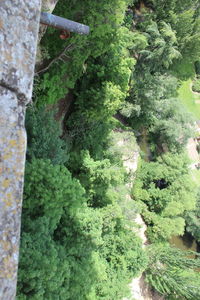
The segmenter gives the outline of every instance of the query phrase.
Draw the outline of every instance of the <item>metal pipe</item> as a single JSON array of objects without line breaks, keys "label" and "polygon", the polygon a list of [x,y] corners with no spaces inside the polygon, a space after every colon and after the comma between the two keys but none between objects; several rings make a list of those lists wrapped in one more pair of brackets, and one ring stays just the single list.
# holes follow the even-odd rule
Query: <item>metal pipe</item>
[{"label": "metal pipe", "polygon": [[89,26],[66,19],[46,12],[41,12],[40,23],[46,25],[47,25],[64,30],[68,30],[68,31],[77,33],[82,34],[89,34],[90,28],[89,30]]}]

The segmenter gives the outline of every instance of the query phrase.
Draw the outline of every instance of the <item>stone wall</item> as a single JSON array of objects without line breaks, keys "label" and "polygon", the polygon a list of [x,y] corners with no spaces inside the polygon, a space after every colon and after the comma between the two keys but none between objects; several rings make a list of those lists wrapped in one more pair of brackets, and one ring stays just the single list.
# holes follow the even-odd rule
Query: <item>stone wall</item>
[{"label": "stone wall", "polygon": [[31,100],[37,40],[39,26],[40,8],[40,0],[2,0],[0,4],[0,103],[0,300],[15,300],[16,288],[20,231],[21,207],[22,203],[23,181],[25,160],[26,142],[26,136],[24,126],[25,105]]}]

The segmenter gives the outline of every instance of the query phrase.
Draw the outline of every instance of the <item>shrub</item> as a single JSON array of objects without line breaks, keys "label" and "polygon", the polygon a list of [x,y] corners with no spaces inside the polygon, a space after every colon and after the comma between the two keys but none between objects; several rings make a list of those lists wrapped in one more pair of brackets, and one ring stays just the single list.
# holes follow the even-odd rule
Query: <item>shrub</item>
[{"label": "shrub", "polygon": [[200,79],[196,79],[193,83],[192,88],[193,91],[195,92],[199,92],[200,94]]},{"label": "shrub", "polygon": [[139,171],[133,187],[133,198],[138,201],[144,203],[142,214],[146,222],[149,226],[147,231],[149,239],[153,241],[161,239],[168,240],[173,235],[179,235],[183,234],[185,225],[184,216],[186,211],[191,211],[195,208],[196,196],[196,187],[190,176],[188,168],[188,158],[183,154],[168,153],[157,158],[157,161],[153,162],[143,162]]},{"label": "shrub", "polygon": [[[148,247],[147,252],[149,259],[149,263],[147,268],[145,272],[147,281],[161,294],[168,298],[165,299],[173,299],[194,300],[199,299],[200,295],[199,280],[199,275],[196,271],[200,264],[200,259],[188,258],[185,252],[178,249],[174,247],[171,247],[166,244],[158,244]],[[195,254],[195,252],[188,251],[188,255]],[[199,256],[197,252],[196,255]]]},{"label": "shrub", "polygon": [[61,164],[65,163],[68,159],[69,143],[68,144],[60,138],[61,133],[61,129],[59,123],[55,121],[54,116],[54,111],[45,111],[44,109],[36,110],[32,109],[27,109],[26,118],[26,127],[28,138],[27,160],[31,160],[33,158],[46,159],[50,159],[53,164]]},{"label": "shrub", "polygon": [[124,219],[120,208],[116,203],[97,210],[87,206],[83,188],[77,180],[72,178],[71,174],[64,166],[54,165],[48,160],[34,159],[31,163],[27,163],[26,167],[23,211],[22,216],[22,231],[19,268],[17,300],[69,300],[73,299],[80,300],[86,299],[91,300],[98,300],[102,299],[117,300],[122,299],[128,289],[127,285],[131,277],[136,275],[146,267],[146,256],[141,247],[141,241],[127,225]]}]

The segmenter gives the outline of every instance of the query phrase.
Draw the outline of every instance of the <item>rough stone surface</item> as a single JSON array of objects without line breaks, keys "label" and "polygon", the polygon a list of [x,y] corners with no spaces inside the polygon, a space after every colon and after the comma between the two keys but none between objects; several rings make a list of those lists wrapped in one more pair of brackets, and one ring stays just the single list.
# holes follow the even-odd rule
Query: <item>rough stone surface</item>
[{"label": "rough stone surface", "polygon": [[0,300],[15,300],[17,274],[20,228],[21,210],[26,144],[26,136],[24,126],[25,105],[31,100],[37,38],[39,25],[40,9],[40,0],[1,0],[0,7],[0,106]]},{"label": "rough stone surface", "polygon": [[18,99],[14,93],[4,88],[0,87],[0,142],[0,212],[0,263],[0,299],[14,299],[15,290],[14,286],[16,282],[18,258],[19,230],[20,226],[21,206],[21,195],[23,184],[23,178],[25,155],[26,137],[24,127],[24,107],[19,105],[18,104]]},{"label": "rough stone surface", "polygon": [[0,85],[4,86],[16,93],[19,100],[26,102],[30,101],[32,93],[32,82],[34,71],[36,48],[35,48],[38,32],[40,12],[40,0],[14,0],[1,0],[0,7],[0,81]]},{"label": "rough stone surface", "polygon": [[42,11],[48,12],[51,13],[54,9],[58,1],[59,0],[42,0]]}]

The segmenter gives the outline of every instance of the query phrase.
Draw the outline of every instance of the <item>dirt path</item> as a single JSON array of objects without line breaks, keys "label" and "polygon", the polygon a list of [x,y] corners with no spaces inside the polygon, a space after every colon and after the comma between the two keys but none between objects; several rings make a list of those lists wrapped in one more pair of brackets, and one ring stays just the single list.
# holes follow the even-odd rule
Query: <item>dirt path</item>
[{"label": "dirt path", "polygon": [[[164,297],[160,295],[155,291],[153,291],[149,285],[145,282],[145,279],[144,274],[141,274],[137,277],[132,279],[131,284],[130,282],[131,297],[129,298],[125,298],[122,300],[164,300]],[[145,233],[147,227],[142,218],[140,214],[137,214],[137,215],[134,221],[138,225],[138,229],[134,229],[139,237],[141,238],[142,242],[142,247],[144,248],[147,242],[147,239]]]}]

